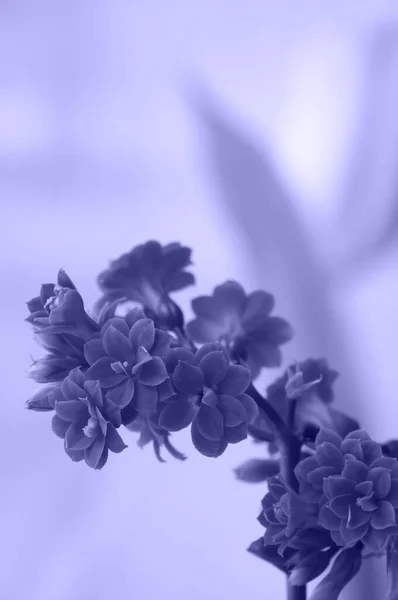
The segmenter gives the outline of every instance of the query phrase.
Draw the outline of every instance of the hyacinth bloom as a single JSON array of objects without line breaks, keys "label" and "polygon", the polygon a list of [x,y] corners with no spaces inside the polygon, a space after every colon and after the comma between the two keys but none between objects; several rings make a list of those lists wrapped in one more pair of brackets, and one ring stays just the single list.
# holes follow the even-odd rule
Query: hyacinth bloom
[{"label": "hyacinth bloom", "polygon": [[374,442],[364,430],[358,430],[350,433],[343,439],[334,431],[324,429],[319,432],[315,442],[315,454],[303,460],[297,465],[295,472],[300,484],[300,494],[305,498],[320,505],[319,524],[330,532],[332,538],[339,546],[353,546],[360,540],[368,550],[374,552],[383,551],[392,535],[398,535],[397,519],[398,499],[398,461],[394,458],[383,456],[380,444]]},{"label": "hyacinth bloom", "polygon": [[298,550],[326,547],[331,544],[330,535],[318,526],[318,507],[308,502],[286,485],[279,475],[268,479],[268,492],[262,500],[262,511],[258,519],[265,528],[264,541],[265,546],[272,545],[278,546],[278,553],[282,556],[287,548]]},{"label": "hyacinth bloom", "polygon": [[98,276],[98,283],[103,293],[103,297],[97,305],[98,309],[108,300],[116,300],[121,301],[130,300],[138,302],[145,308],[147,315],[153,317],[158,325],[164,325],[171,329],[175,326],[182,324],[182,313],[175,303],[170,300],[169,294],[187,287],[195,282],[194,276],[185,269],[191,265],[191,249],[174,242],[162,246],[159,242],[150,241],[134,248],[129,252],[111,262],[109,267]]},{"label": "hyacinth bloom", "polygon": [[84,349],[86,360],[90,366],[87,372],[87,378],[100,381],[101,387],[106,390],[106,397],[116,406],[122,410],[122,419],[124,424],[133,421],[138,414],[147,415],[156,412],[158,401],[172,393],[168,384],[168,374],[163,360],[170,346],[171,336],[165,332],[156,329],[152,320],[147,318],[141,309],[133,309],[124,317],[115,317],[110,319],[102,326],[101,331],[90,339],[85,345]]},{"label": "hyacinth bloom", "polygon": [[172,375],[171,380],[175,393],[162,404],[159,419],[160,426],[169,431],[177,431],[191,424],[192,439],[195,446],[204,456],[215,457],[221,455],[227,447],[228,443],[236,443],[246,438],[248,425],[253,421],[259,410],[251,396],[245,394],[250,382],[250,373],[245,367],[230,364],[227,352],[221,343],[204,344],[195,354],[184,348],[171,349],[167,359],[168,368]]},{"label": "hyacinth bloom", "polygon": [[279,346],[289,341],[293,334],[291,326],[284,320],[278,317],[269,316],[275,304],[273,296],[263,291],[255,291],[247,295],[241,285],[234,281],[229,281],[215,288],[212,296],[201,296],[194,299],[191,304],[196,317],[187,326],[187,330],[192,339],[199,343],[206,343],[221,340],[225,343],[233,358],[240,361],[245,361],[251,370],[252,378],[256,377],[262,367],[275,367],[281,365],[281,353]]},{"label": "hyacinth bloom", "polygon": [[121,425],[112,418],[113,408],[103,395],[99,382],[87,379],[80,369],[76,367],[61,384],[54,389],[55,403],[55,414],[52,420],[52,429],[57,436],[63,438],[65,450],[72,460],[77,461],[85,460],[88,465],[95,469],[101,469],[107,461],[109,451],[119,453],[127,447],[118,433],[116,426]]}]

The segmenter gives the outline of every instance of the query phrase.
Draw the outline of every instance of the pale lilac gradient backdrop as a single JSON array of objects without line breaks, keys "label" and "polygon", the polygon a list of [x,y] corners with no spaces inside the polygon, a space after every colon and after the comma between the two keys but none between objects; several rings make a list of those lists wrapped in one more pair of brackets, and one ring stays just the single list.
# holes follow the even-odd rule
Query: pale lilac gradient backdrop
[{"label": "pale lilac gradient backdrop", "polygon": [[[65,267],[91,306],[96,298],[95,275],[113,258],[145,239],[178,240],[193,247],[198,289],[180,294],[181,305],[188,311],[192,293],[206,293],[225,278],[236,278],[250,289],[260,285],[275,293],[280,314],[293,320],[298,336],[286,349],[286,360],[324,353],[343,373],[338,402],[348,411],[358,415],[376,438],[398,435],[396,345],[398,322],[397,252],[395,247],[398,151],[398,8],[395,2],[262,0],[145,0],[59,0],[1,1],[0,6],[0,235],[2,423],[0,441],[0,600],[209,600],[250,598],[284,600],[283,576],[245,552],[247,545],[262,533],[256,519],[263,488],[236,483],[231,468],[260,451],[249,442],[230,448],[217,462],[193,453],[188,435],[181,434],[176,445],[190,454],[187,463],[158,464],[150,450],[140,451],[131,435],[129,449],[111,459],[101,473],[70,461],[50,428],[50,416],[26,412],[22,404],[35,388],[26,375],[31,358],[40,352],[31,339],[24,302],[37,293],[40,283],[53,280],[58,268]],[[382,587],[374,567],[369,578],[349,589],[348,598],[380,598]]]}]

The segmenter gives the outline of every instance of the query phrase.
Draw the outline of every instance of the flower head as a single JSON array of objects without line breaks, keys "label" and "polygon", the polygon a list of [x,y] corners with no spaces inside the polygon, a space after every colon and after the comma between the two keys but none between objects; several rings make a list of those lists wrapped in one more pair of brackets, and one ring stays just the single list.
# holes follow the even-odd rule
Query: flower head
[{"label": "flower head", "polygon": [[307,501],[286,485],[280,475],[268,479],[268,492],[262,502],[262,511],[258,520],[266,529],[264,536],[264,545],[278,545],[278,551],[282,556],[286,548],[298,550],[305,550],[327,546],[331,543],[329,534],[321,529],[318,524],[318,517],[319,507]]},{"label": "flower head", "polygon": [[251,371],[253,380],[258,374],[261,368],[279,366],[281,362],[281,354],[279,346],[289,341],[293,333],[289,324],[283,319],[270,315],[274,305],[274,300],[273,296],[263,291],[257,291],[247,294],[237,282],[229,281],[215,288],[212,296],[201,296],[194,299],[191,305],[197,317],[187,325],[188,332],[194,341],[205,343],[222,340],[231,353],[232,357],[237,360],[246,362]]},{"label": "flower head", "polygon": [[221,343],[204,344],[195,354],[184,348],[171,349],[166,361],[175,393],[165,400],[160,408],[159,425],[168,431],[177,431],[191,424],[192,439],[197,450],[206,456],[215,457],[222,454],[229,443],[238,443],[247,437],[248,424],[252,422],[259,411],[252,397],[245,393],[250,383],[250,373],[246,367],[230,364],[227,352]]},{"label": "flower head", "polygon": [[147,315],[152,317],[158,326],[164,326],[169,329],[182,325],[182,313],[175,303],[169,298],[169,294],[193,284],[195,280],[193,275],[185,270],[191,263],[191,249],[174,242],[162,246],[159,242],[151,241],[135,247],[129,252],[111,262],[109,267],[98,276],[98,283],[103,293],[103,297],[96,306],[100,307],[107,300],[118,300],[122,302],[128,300],[139,302],[143,307]]},{"label": "flower head", "polygon": [[141,309],[133,309],[124,317],[115,317],[108,320],[102,327],[100,332],[94,336],[85,344],[84,351],[87,362],[90,366],[87,372],[87,377],[99,381],[106,394],[107,399],[121,410],[122,422],[126,424],[133,421],[138,414],[148,415],[156,412],[158,401],[172,393],[168,381],[168,374],[163,360],[169,348],[171,337],[167,332],[156,329],[152,320],[147,318]]},{"label": "flower head", "polygon": [[52,420],[52,429],[57,436],[63,438],[65,450],[72,460],[77,461],[85,460],[88,465],[95,469],[101,469],[107,461],[109,450],[118,454],[127,447],[123,442],[117,430],[119,425],[112,406],[103,395],[99,382],[87,379],[80,369],[76,367],[61,384],[54,389],[55,403],[55,414]]},{"label": "flower head", "polygon": [[343,440],[335,431],[322,429],[317,436],[315,443],[315,454],[301,461],[297,466],[295,472],[300,484],[300,495],[309,501],[320,503],[319,524],[330,532],[335,543],[341,546],[353,546],[361,541],[369,551],[376,552],[383,551],[390,537],[398,534],[397,520],[398,498],[398,461],[394,458],[383,456],[380,444],[373,441],[365,431],[359,430],[349,433]]},{"label": "flower head", "polygon": [[57,285],[53,284],[44,284],[41,288],[40,295],[34,298],[27,303],[30,314],[26,320],[31,323],[38,334],[44,333],[51,334],[68,333],[84,340],[89,339],[93,333],[97,332],[99,328],[97,323],[85,312],[83,300],[73,283],[66,273],[61,269],[58,274],[57,279]]},{"label": "flower head", "polygon": [[47,352],[45,356],[37,360],[34,360],[29,373],[34,380],[40,383],[60,382],[68,375],[71,370],[77,367],[88,368],[84,353],[84,343],[99,330],[99,326],[85,311],[81,296],[68,276],[64,271],[60,269],[57,279],[57,284],[43,284],[39,295],[26,303],[31,314],[25,319],[33,325],[36,339]]}]

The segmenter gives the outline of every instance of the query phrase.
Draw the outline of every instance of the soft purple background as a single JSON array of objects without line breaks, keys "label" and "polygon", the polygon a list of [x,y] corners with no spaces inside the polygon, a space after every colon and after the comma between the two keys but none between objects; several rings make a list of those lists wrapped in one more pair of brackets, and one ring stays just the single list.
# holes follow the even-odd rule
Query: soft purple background
[{"label": "soft purple background", "polygon": [[[231,448],[216,462],[194,453],[187,434],[176,435],[176,445],[190,454],[188,462],[159,465],[150,450],[138,450],[133,435],[125,437],[130,449],[112,458],[101,473],[70,461],[50,428],[50,416],[25,412],[23,403],[36,387],[26,376],[31,355],[40,355],[26,323],[24,302],[37,293],[40,283],[53,280],[60,266],[68,271],[90,306],[96,298],[95,275],[113,258],[145,239],[179,240],[193,247],[198,289],[180,294],[181,305],[188,311],[192,293],[206,293],[226,278],[237,278],[250,290],[260,285],[277,295],[277,312],[293,320],[297,338],[286,349],[286,361],[312,354],[325,355],[343,372],[338,388],[340,406],[359,417],[377,439],[398,435],[396,422],[397,256],[396,252],[398,136],[398,7],[394,1],[308,2],[259,0],[145,1],[0,1],[0,265],[2,330],[1,361],[3,410],[0,443],[0,600],[151,600],[284,599],[283,576],[245,552],[247,545],[262,533],[256,519],[263,488],[236,483],[231,469],[247,457],[260,454],[250,441]],[[350,598],[380,598],[382,586],[369,566],[369,577],[350,589]]]}]

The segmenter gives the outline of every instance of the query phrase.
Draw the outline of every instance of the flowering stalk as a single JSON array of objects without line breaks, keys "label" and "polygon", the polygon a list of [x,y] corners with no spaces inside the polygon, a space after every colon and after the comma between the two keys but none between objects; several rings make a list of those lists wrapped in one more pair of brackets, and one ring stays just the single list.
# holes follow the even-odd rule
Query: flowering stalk
[{"label": "flowering stalk", "polygon": [[283,361],[280,347],[291,339],[294,331],[284,319],[272,315],[275,301],[271,294],[258,290],[247,294],[241,285],[231,280],[215,288],[212,295],[195,297],[191,303],[195,317],[185,325],[183,312],[170,295],[194,283],[194,276],[189,272],[191,249],[174,242],[164,246],[152,240],[117,258],[97,277],[102,296],[96,304],[96,318],[88,315],[81,295],[63,269],[58,273],[57,284],[43,284],[38,295],[27,303],[30,325],[47,355],[34,361],[29,376],[42,385],[26,403],[28,409],[43,413],[52,412],[52,430],[63,442],[65,452],[73,462],[81,462],[100,471],[111,456],[127,449],[120,432],[135,432],[139,448],[151,444],[157,459],[163,463],[162,450],[181,462],[187,458],[171,443],[171,435],[189,427],[193,446],[204,457],[216,458],[249,435],[268,449],[267,459],[253,458],[234,470],[239,479],[252,483],[267,482],[267,491],[258,520],[266,532],[247,549],[287,575],[287,600],[306,600],[306,585],[329,569],[309,600],[337,600],[342,590],[361,568],[363,559],[370,555],[387,555],[389,585],[384,600],[398,599],[398,442],[375,443],[356,420],[333,408],[333,384],[338,374],[328,367],[326,360],[310,358],[291,367],[266,389],[265,398],[253,384],[263,368],[279,367]]}]

